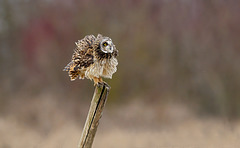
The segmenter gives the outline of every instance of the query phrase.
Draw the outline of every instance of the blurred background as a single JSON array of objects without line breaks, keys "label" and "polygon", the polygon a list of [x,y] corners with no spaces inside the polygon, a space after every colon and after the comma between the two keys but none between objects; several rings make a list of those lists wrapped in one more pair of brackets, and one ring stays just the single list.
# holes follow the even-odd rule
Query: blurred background
[{"label": "blurred background", "polygon": [[67,73],[62,71],[71,58],[76,41],[90,34],[97,36],[98,33],[111,37],[119,52],[119,59],[118,71],[113,76],[113,80],[105,80],[112,88],[95,139],[93,147],[104,148],[200,148],[214,147],[231,148],[240,147],[240,121],[240,66],[240,2],[236,0],[130,0],[113,1],[109,0],[88,1],[66,0],[0,0],[0,7],[0,112],[0,148],[7,148],[68,148],[77,146],[87,114],[94,89],[93,82],[86,80],[78,80],[71,82]]}]

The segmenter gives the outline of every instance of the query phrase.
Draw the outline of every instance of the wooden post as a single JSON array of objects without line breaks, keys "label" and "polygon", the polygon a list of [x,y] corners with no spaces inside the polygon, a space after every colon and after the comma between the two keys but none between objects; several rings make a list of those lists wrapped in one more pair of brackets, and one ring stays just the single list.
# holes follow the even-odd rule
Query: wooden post
[{"label": "wooden post", "polygon": [[82,133],[78,146],[78,148],[91,148],[96,133],[100,118],[101,118],[104,107],[109,93],[110,87],[108,84],[104,83],[98,83],[100,84],[96,85],[93,97],[91,103],[87,118]]}]

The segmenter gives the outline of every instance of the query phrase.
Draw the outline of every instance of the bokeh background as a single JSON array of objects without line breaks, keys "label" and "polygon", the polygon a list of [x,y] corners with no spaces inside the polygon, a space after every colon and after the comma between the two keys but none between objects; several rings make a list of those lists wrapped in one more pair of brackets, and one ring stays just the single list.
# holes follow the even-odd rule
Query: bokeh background
[{"label": "bokeh background", "polygon": [[68,148],[77,146],[86,117],[94,89],[93,82],[86,80],[78,80],[71,82],[66,72],[61,71],[70,60],[76,41],[90,34],[96,35],[100,33],[111,38],[119,51],[119,60],[118,71],[113,76],[113,80],[105,80],[112,86],[105,110],[98,129],[93,146],[99,148],[218,148],[235,148],[240,147],[240,124],[239,120],[240,112],[240,1],[234,0],[130,0],[113,1],[109,0],[87,1],[67,0],[0,0],[0,7],[0,112],[0,148]]}]

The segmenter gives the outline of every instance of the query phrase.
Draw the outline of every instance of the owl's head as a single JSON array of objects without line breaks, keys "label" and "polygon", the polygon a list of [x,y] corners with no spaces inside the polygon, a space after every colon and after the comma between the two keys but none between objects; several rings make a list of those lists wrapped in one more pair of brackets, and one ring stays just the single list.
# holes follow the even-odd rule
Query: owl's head
[{"label": "owl's head", "polygon": [[97,58],[102,59],[106,58],[117,57],[118,55],[118,51],[112,41],[111,38],[104,36],[103,36],[100,34],[99,33],[96,39],[93,44],[93,49],[95,50],[96,56]]},{"label": "owl's head", "polygon": [[100,50],[105,53],[112,53],[114,50],[114,45],[112,41],[109,37],[103,37],[100,43]]},{"label": "owl's head", "polygon": [[111,38],[104,36],[103,36],[100,34],[98,34],[97,38],[95,43],[98,44],[98,48],[101,50],[99,51],[108,54],[106,53],[110,53],[110,54],[114,52],[115,48],[115,46],[112,41]]}]

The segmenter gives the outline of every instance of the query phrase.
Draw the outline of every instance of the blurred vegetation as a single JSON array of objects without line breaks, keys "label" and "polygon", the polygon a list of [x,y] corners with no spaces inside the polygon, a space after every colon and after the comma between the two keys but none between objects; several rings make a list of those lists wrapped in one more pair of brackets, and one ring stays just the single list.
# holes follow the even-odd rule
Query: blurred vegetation
[{"label": "blurred vegetation", "polygon": [[89,80],[70,82],[67,73],[62,71],[65,65],[70,61],[72,52],[75,47],[74,42],[89,34],[97,35],[99,33],[111,37],[120,53],[118,70],[111,80],[106,80],[112,87],[110,95],[109,104],[116,104],[134,99],[152,104],[162,104],[169,101],[185,104],[201,115],[235,118],[240,118],[240,43],[240,21],[239,17],[240,11],[240,2],[235,0],[224,1],[220,0],[152,0],[147,1],[141,0],[122,1],[100,0],[95,2],[84,0],[80,1],[72,0],[38,0],[34,1],[20,0],[0,0],[0,65],[1,69],[0,76],[0,113],[22,106],[13,102],[24,102],[23,104],[32,105],[30,100],[45,93],[55,94],[53,100],[64,103],[72,101],[71,105],[78,109],[77,104],[92,97],[93,85]]}]

